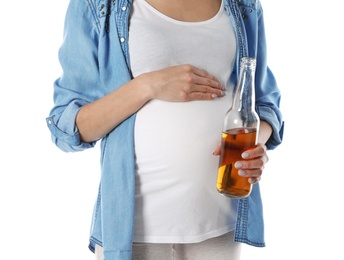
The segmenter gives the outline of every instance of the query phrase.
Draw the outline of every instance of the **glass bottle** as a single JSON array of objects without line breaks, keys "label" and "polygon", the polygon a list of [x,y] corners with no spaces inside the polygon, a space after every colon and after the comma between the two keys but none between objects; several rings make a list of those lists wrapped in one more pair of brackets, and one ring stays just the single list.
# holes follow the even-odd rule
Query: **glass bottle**
[{"label": "glass bottle", "polygon": [[216,185],[218,192],[227,196],[234,198],[241,198],[249,196],[253,185],[249,183],[248,177],[239,176],[238,171],[240,171],[233,166],[237,161],[242,160],[241,154],[245,151],[256,146],[257,144],[259,127],[260,123],[259,118],[255,110],[255,77],[256,61],[254,58],[244,57],[241,60],[239,77],[234,96],[232,106],[227,112],[224,119],[221,146],[221,152],[219,162],[218,176]]}]

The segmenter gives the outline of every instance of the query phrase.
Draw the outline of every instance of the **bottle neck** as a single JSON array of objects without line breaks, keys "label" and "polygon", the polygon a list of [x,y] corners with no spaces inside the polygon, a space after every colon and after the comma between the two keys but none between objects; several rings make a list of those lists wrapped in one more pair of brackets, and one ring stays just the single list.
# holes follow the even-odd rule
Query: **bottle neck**
[{"label": "bottle neck", "polygon": [[255,61],[248,60],[244,60],[241,64],[240,74],[239,75],[239,79],[236,90],[233,103],[233,108],[234,106],[237,111],[244,110],[254,110],[255,108],[255,86],[254,82],[255,78]]},{"label": "bottle neck", "polygon": [[255,59],[247,58],[243,58],[241,64],[239,76],[233,101],[232,106],[228,111],[226,115],[223,128],[225,132],[231,129],[240,129],[244,128],[249,129],[259,129],[259,117],[255,110]]}]

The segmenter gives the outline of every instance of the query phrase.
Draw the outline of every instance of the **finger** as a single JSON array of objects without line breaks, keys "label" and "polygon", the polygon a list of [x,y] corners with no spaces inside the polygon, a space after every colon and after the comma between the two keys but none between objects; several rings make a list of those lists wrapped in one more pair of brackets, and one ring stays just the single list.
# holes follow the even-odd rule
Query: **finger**
[{"label": "finger", "polygon": [[257,169],[262,168],[265,164],[267,160],[265,155],[261,157],[255,159],[247,160],[238,161],[234,164],[235,168],[240,169]]},{"label": "finger", "polygon": [[208,78],[215,81],[218,81],[215,76],[212,75],[206,71],[202,69],[200,69],[196,67],[192,67],[193,73],[196,75],[201,77],[202,78]]},{"label": "finger", "polygon": [[239,176],[251,178],[259,178],[263,173],[263,168],[259,168],[261,169],[244,169],[246,170],[240,169],[238,172]]},{"label": "finger", "polygon": [[[203,85],[197,85],[197,84],[192,87],[191,94],[196,94],[195,97],[199,97],[202,99],[213,99],[218,97],[222,97],[226,95],[226,93],[224,90]],[[197,95],[199,96],[196,96]]]},{"label": "finger", "polygon": [[244,159],[248,159],[260,157],[266,155],[267,148],[266,147],[264,144],[258,144],[257,147],[254,148],[246,151],[242,153],[242,158]]},{"label": "finger", "polygon": [[213,153],[213,155],[220,155],[221,149],[221,142],[218,142],[216,149]]},{"label": "finger", "polygon": [[221,91],[214,93],[214,91],[212,91],[208,93],[198,92],[193,92],[188,95],[188,97],[187,101],[196,100],[211,100],[225,96],[221,92]]},{"label": "finger", "polygon": [[257,177],[257,178],[252,177],[248,179],[249,183],[254,184],[258,183],[261,179],[261,177]]},{"label": "finger", "polygon": [[[201,86],[214,88],[218,89],[225,90],[224,86],[221,83],[216,77],[208,73],[207,71],[193,67],[193,72],[195,76],[195,82],[196,84]],[[204,90],[203,92],[205,92]]]},{"label": "finger", "polygon": [[197,86],[202,90],[214,89],[219,90],[225,90],[224,86],[221,83],[221,82],[216,79],[207,78],[203,77],[195,76],[195,82],[196,86]]}]

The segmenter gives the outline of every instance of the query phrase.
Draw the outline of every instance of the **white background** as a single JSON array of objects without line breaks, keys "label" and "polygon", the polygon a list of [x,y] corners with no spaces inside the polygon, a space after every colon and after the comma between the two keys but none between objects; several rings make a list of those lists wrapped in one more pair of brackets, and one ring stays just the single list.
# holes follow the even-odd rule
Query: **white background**
[{"label": "white background", "polygon": [[[269,153],[270,159],[261,183],[266,223],[266,248],[254,248],[243,245],[242,260],[291,259],[344,259],[344,253],[342,249],[343,221],[342,185],[344,180],[342,155],[343,151],[342,127],[343,113],[342,99],[343,79],[343,25],[340,1],[295,1],[262,0],[264,8],[268,46],[268,62],[278,80],[282,93],[282,107],[286,124],[284,142],[280,147]],[[45,120],[52,105],[52,83],[61,73],[56,53],[62,41],[63,21],[68,1],[18,0],[3,4],[0,18],[1,38],[0,58],[1,70],[0,114],[1,122],[0,132],[2,153],[0,161],[0,259],[12,260],[23,259],[52,260],[71,259],[84,260],[93,259],[93,255],[87,250],[90,220],[99,180],[99,147],[80,153],[69,154],[61,152],[52,144]]]}]

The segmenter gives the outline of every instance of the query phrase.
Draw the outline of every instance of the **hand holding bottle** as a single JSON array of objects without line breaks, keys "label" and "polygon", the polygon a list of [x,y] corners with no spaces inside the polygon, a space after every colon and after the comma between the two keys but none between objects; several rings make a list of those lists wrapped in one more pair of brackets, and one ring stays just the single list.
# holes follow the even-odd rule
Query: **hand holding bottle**
[{"label": "hand holding bottle", "polygon": [[[264,168],[265,164],[267,163],[269,159],[266,150],[267,150],[265,145],[260,143],[254,148],[248,150],[241,154],[241,160],[235,162],[234,167],[239,169],[239,175],[247,177],[249,182],[253,184],[257,183],[261,178]],[[221,154],[221,142],[219,142],[216,149],[213,154],[217,156]]]}]

